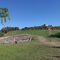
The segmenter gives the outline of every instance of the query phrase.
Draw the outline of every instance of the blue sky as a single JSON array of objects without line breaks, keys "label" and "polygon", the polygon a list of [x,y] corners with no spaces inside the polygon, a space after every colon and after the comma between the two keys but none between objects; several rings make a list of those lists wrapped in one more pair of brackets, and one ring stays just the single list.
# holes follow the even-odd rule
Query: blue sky
[{"label": "blue sky", "polygon": [[[10,15],[11,21],[8,21],[8,17],[7,20],[7,24],[6,22],[5,26],[13,27],[17,26],[17,27],[21,28],[25,27],[38,26],[42,25],[43,24],[55,25],[56,27],[56,25],[59,26],[60,26],[60,0],[0,0],[0,8],[8,8],[9,9],[9,13]],[[1,22],[0,25],[0,29],[3,27],[5,27],[1,25]]]}]

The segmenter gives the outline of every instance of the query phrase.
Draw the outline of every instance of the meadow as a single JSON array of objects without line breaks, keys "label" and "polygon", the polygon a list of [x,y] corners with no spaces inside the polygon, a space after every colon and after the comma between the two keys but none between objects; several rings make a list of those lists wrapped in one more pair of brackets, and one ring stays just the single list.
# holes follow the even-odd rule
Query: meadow
[{"label": "meadow", "polygon": [[12,44],[1,44],[0,47],[0,60],[52,60],[56,58],[55,56],[60,56],[60,48],[56,48],[50,47],[40,42],[40,41],[36,39],[30,42],[25,42],[16,44],[10,43]]},{"label": "meadow", "polygon": [[[8,35],[8,33],[3,36],[9,36],[9,34],[13,36],[15,35],[26,34],[36,35],[45,37],[46,38],[51,41],[60,41],[60,38],[56,37],[49,37],[48,31],[46,30],[19,30],[15,31],[10,31]],[[60,33],[60,30],[53,30],[52,29],[51,34],[55,34]]]},{"label": "meadow", "polygon": [[[42,31],[38,30],[24,30],[20,31],[22,30],[16,30],[18,31],[14,31],[8,32],[12,35],[16,35],[25,34],[29,34],[34,35],[35,39],[29,42],[21,42],[17,44],[12,43],[6,44],[0,44],[0,60],[58,60],[56,59],[60,60],[60,58],[56,58],[59,57],[60,57],[60,48],[57,48],[51,47],[46,44],[41,43],[37,38],[36,36],[42,36],[48,39],[53,39],[51,40],[55,39],[57,41],[58,40],[58,42],[60,38],[56,38],[58,39],[52,37],[53,38],[48,37],[48,34],[46,30],[40,30]],[[52,31],[52,35],[53,34],[60,32],[59,30],[57,30],[59,31],[56,30]],[[4,35],[4,36],[8,36],[8,33]]]}]

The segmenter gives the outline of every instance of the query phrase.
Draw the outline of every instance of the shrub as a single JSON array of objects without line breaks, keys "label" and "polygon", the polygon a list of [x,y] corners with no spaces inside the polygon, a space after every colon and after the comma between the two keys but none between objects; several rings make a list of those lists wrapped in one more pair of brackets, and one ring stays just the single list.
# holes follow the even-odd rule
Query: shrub
[{"label": "shrub", "polygon": [[4,35],[1,31],[0,33],[0,37],[4,36]]},{"label": "shrub", "polygon": [[0,30],[4,33],[8,33],[6,32],[18,30],[20,29],[17,27],[5,27],[7,28],[3,28]]},{"label": "shrub", "polygon": [[48,37],[55,37],[60,38],[60,33],[55,33],[57,34],[53,34]]},{"label": "shrub", "polygon": [[3,32],[1,33],[7,33],[7,29],[5,28],[4,27],[1,31]]}]

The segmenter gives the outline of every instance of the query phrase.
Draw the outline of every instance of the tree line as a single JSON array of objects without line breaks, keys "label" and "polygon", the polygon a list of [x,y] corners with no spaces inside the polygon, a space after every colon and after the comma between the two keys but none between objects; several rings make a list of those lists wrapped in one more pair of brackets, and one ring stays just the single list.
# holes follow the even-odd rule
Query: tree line
[{"label": "tree line", "polygon": [[60,26],[36,26],[34,27],[25,27],[21,29],[24,30],[48,30],[50,28],[52,30],[60,30]]},{"label": "tree line", "polygon": [[50,28],[52,30],[60,30],[60,26],[37,26],[33,27],[25,27],[21,29],[18,28],[20,27],[10,27],[2,28],[0,31],[0,37],[4,35],[6,33],[10,31],[21,30],[48,30]]},{"label": "tree line", "polygon": [[6,33],[10,31],[20,30],[19,29],[19,27],[5,27],[7,28],[2,28],[1,31],[2,33]]},{"label": "tree line", "polygon": [[50,28],[52,30],[60,30],[60,26],[36,26],[34,27],[25,27],[21,29],[18,28],[20,27],[10,27],[2,28],[1,31],[2,33],[6,33],[10,31],[21,30],[48,30]]},{"label": "tree line", "polygon": [[7,28],[2,28],[0,31],[0,37],[5,36],[3,35],[10,31],[11,31],[19,30],[19,27],[5,27]]}]

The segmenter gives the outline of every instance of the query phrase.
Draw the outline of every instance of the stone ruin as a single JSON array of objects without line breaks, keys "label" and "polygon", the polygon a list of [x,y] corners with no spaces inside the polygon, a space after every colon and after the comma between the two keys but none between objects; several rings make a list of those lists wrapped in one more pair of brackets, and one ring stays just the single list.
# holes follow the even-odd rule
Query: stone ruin
[{"label": "stone ruin", "polygon": [[0,43],[9,43],[13,42],[17,43],[18,42],[31,41],[33,40],[33,36],[31,35],[25,34],[21,34],[23,35],[16,36],[12,36],[13,39],[14,37],[14,40],[11,39],[11,37],[4,37],[6,38],[2,39],[4,38],[0,39]]}]

